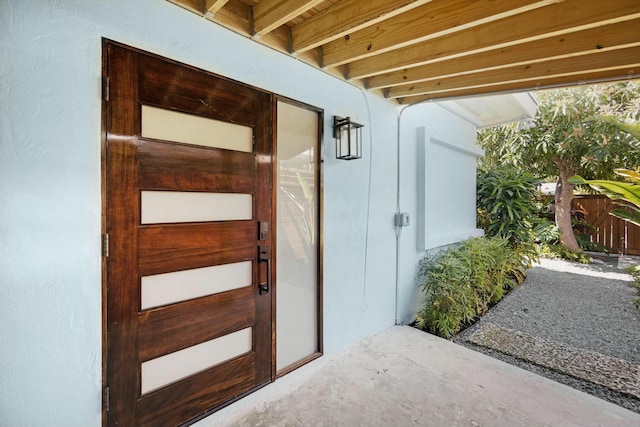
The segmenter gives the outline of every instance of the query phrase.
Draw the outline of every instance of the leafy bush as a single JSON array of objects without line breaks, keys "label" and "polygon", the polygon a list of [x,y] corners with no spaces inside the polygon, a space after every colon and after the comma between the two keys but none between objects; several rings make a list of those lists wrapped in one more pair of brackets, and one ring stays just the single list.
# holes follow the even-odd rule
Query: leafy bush
[{"label": "leafy bush", "polygon": [[558,228],[555,223],[545,218],[539,218],[533,229],[533,233],[536,243],[545,244],[555,244],[559,242],[560,232]]},{"label": "leafy bush", "polygon": [[[555,258],[559,258],[581,263],[586,264],[590,263],[589,257],[585,255],[582,251],[577,252],[568,250],[559,241],[560,233],[555,223],[545,218],[538,218],[533,229],[534,238],[537,245],[537,253],[538,257]],[[587,250],[607,253],[608,251],[603,245],[590,241],[589,235],[576,234],[576,238],[582,250]]]},{"label": "leafy bush", "polygon": [[532,230],[538,221],[535,195],[538,182],[531,174],[518,171],[512,167],[497,166],[490,169],[479,169],[477,180],[477,211],[478,225],[485,230],[486,235],[492,237],[499,237],[507,239],[513,250],[530,260],[538,259],[538,252],[534,242],[535,236]]},{"label": "leafy bush", "polygon": [[518,171],[511,167],[495,167],[490,169],[478,171],[477,182],[477,203],[479,226],[484,229],[487,235],[506,238],[514,247],[521,243],[531,243],[535,239],[532,232],[533,220],[536,216],[535,193],[538,181],[530,173]]},{"label": "leafy bush", "polygon": [[552,258],[558,258],[576,262],[584,264],[590,264],[590,259],[582,251],[578,252],[572,251],[568,249],[562,245],[558,243],[554,243],[552,244],[543,244],[539,245],[538,251],[539,257]]},{"label": "leafy bush", "polygon": [[463,324],[471,322],[475,317],[484,315],[488,309],[490,304],[498,302],[504,295],[506,291],[516,286],[524,280],[526,269],[530,267],[530,258],[518,251],[514,251],[507,239],[498,237],[492,238],[485,237],[470,239],[453,248],[425,257],[421,264],[421,286],[427,297],[427,301],[418,314],[416,326],[421,329],[425,329],[442,337],[449,338],[459,331]]},{"label": "leafy bush", "polygon": [[591,242],[591,236],[587,234],[576,234],[576,239],[582,251],[587,251],[609,253],[609,249],[602,244],[597,242]]}]

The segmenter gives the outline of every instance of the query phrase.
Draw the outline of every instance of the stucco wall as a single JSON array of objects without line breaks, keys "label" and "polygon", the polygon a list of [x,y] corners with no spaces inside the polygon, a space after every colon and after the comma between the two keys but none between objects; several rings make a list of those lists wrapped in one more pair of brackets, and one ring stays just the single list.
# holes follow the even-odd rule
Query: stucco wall
[{"label": "stucco wall", "polygon": [[[411,220],[410,225],[402,229],[399,240],[398,291],[398,322],[408,323],[414,320],[416,311],[422,299],[417,280],[420,260],[425,256],[425,250],[436,250],[475,235],[481,235],[482,231],[475,228],[475,174],[476,156],[482,153],[475,145],[476,126],[434,103],[410,106],[400,115],[400,181],[399,190],[400,210],[409,213]],[[421,198],[425,210],[421,213]]]},{"label": "stucco wall", "polygon": [[[336,353],[361,338],[394,324],[395,234],[393,224],[396,196],[396,109],[392,105],[284,55],[261,46],[162,0],[61,1],[8,1],[0,7],[0,293],[0,385],[0,424],[10,426],[99,426],[101,422],[101,284],[100,226],[101,222],[100,141],[101,37],[106,37],[223,75],[325,109],[324,221],[324,317],[326,354]],[[333,114],[348,115],[365,125],[364,159],[350,162],[335,160],[330,125]]]}]

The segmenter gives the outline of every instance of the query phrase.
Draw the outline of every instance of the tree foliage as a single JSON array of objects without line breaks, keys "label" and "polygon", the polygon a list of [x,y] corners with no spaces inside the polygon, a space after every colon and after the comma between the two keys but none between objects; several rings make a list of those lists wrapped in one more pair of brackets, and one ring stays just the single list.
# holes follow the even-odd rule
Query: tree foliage
[{"label": "tree foliage", "polygon": [[570,250],[579,250],[572,230],[570,214],[573,186],[569,181],[570,176],[578,174],[587,179],[614,179],[613,168],[637,169],[640,165],[640,150],[634,149],[632,136],[620,129],[620,123],[627,124],[640,118],[640,85],[637,81],[604,85],[587,86],[538,92],[539,104],[534,126],[527,129],[521,129],[515,124],[488,129],[479,135],[479,144],[486,152],[484,165],[511,165],[522,171],[528,171],[542,178],[552,177],[556,179],[556,223],[561,233],[561,242]]},{"label": "tree foliage", "polygon": [[616,121],[632,127],[629,123],[640,119],[640,82],[626,82],[606,85],[597,85],[536,92],[539,104],[533,128],[519,130],[517,123],[487,129],[479,134],[479,145],[486,150],[486,156],[481,162],[487,165],[512,165],[523,171],[528,171],[539,177],[557,177],[557,160],[562,161],[586,179],[608,179],[614,177],[613,169],[617,167],[632,169],[640,165],[640,154],[631,148],[632,140],[627,132],[621,132],[616,125]]}]

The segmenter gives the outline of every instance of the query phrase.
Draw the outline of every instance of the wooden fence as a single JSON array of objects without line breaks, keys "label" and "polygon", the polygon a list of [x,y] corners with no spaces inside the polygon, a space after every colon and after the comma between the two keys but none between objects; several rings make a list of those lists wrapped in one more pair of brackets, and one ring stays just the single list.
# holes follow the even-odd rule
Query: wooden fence
[{"label": "wooden fence", "polygon": [[586,196],[576,196],[573,201],[573,207],[574,211],[584,214],[584,221],[590,224],[596,228],[596,233],[586,233],[591,235],[591,241],[599,243],[603,245],[613,253],[633,255],[640,255],[640,227],[622,220],[611,215],[609,213],[615,206],[608,197],[599,195],[588,195]]}]

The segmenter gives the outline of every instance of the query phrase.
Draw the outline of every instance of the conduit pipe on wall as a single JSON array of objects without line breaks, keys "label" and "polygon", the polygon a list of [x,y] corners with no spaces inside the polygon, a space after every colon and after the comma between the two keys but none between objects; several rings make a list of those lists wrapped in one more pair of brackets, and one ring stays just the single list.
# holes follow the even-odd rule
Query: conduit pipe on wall
[{"label": "conduit pipe on wall", "polygon": [[365,92],[362,88],[355,86],[359,89],[364,99],[366,106],[369,125],[369,160],[368,179],[367,202],[364,251],[363,281],[362,302],[362,309],[366,311],[367,303],[366,301],[368,261],[368,251],[369,231],[370,217],[371,195],[372,178],[373,156],[373,136],[371,112],[369,101]]},{"label": "conduit pipe on wall", "polygon": [[[403,113],[409,108],[432,102],[432,100],[426,100],[402,107],[398,113],[397,122],[397,186],[396,209],[396,215],[401,213],[401,199],[400,195],[401,185],[401,156],[401,146],[400,142],[401,134],[401,121]],[[396,249],[395,282],[395,324],[401,326],[402,322],[399,318],[399,311],[398,307],[399,301],[399,274],[400,252],[400,241],[402,233],[402,226],[396,224]]]}]

